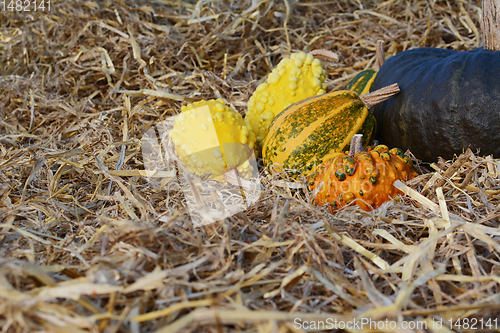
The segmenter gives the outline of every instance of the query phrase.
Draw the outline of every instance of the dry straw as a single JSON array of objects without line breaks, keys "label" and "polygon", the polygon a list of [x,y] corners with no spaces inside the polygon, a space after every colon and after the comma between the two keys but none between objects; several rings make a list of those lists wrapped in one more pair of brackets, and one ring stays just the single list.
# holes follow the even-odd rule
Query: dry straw
[{"label": "dry straw", "polygon": [[[418,166],[419,176],[407,184],[398,184],[405,194],[369,213],[351,206],[333,216],[312,204],[312,197],[302,185],[261,173],[264,192],[260,200],[246,210],[220,222],[195,229],[186,214],[185,199],[175,173],[165,171],[155,174],[164,180],[160,189],[147,183],[140,138],[147,129],[177,113],[185,103],[201,99],[221,98],[243,115],[250,95],[281,57],[297,51],[325,49],[339,54],[339,62],[324,61],[329,89],[338,89],[360,70],[375,66],[377,41],[383,39],[386,57],[410,47],[430,46],[466,50],[480,45],[478,29],[479,1],[267,1],[52,1],[50,12],[3,12],[0,16],[0,323],[3,332],[303,332],[307,327],[296,323],[323,323],[336,320],[338,324],[369,317],[375,321],[426,323],[428,330],[408,329],[404,332],[438,332],[437,323],[449,326],[449,319],[482,318],[484,331],[494,331],[483,324],[500,313],[499,242],[500,161],[468,151],[453,161]],[[350,332],[403,332],[400,328],[372,327],[343,329]]]}]

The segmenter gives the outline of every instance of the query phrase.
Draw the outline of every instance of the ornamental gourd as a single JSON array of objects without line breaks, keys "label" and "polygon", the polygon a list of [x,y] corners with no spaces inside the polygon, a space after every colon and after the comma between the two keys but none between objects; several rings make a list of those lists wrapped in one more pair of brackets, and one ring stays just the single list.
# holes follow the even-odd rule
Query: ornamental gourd
[{"label": "ornamental gourd", "polygon": [[257,146],[261,145],[268,131],[268,127],[276,115],[291,104],[307,98],[313,96],[324,94],[326,90],[324,82],[326,73],[320,60],[314,58],[312,54],[300,53],[291,54],[289,58],[283,58],[268,76],[266,82],[260,84],[250,98],[248,104],[248,109],[245,119],[248,127],[252,129],[256,136]]},{"label": "ornamental gourd", "polygon": [[[356,92],[360,95],[364,95],[368,94],[372,85],[377,74],[376,70],[369,68],[371,69],[366,69],[360,72],[351,79],[343,88],[343,90],[351,90]],[[370,112],[367,117],[360,130],[358,133],[363,135],[363,146],[368,146],[372,142],[376,132],[377,126],[376,120],[374,115]]]},{"label": "ornamental gourd", "polygon": [[377,74],[376,70],[369,68],[371,69],[366,69],[360,72],[353,77],[343,88],[343,90],[351,90],[356,92],[360,95],[364,95],[369,93]]},{"label": "ornamental gourd", "polygon": [[381,67],[371,89],[376,89],[397,81],[402,91],[392,99],[376,106],[374,111],[379,127],[377,139],[388,145],[410,150],[416,157],[425,161],[436,161],[439,156],[449,160],[456,154],[461,154],[465,148],[469,147],[475,151],[479,148],[482,155],[492,154],[496,157],[500,157],[500,84],[499,76],[500,70],[500,51],[480,48],[460,52],[448,49],[424,47],[404,51],[388,59]]},{"label": "ornamental gourd", "polygon": [[340,153],[334,155],[319,166],[316,172],[312,174],[309,180],[309,187],[311,191],[317,190],[315,200],[318,205],[326,205],[331,213],[349,204],[356,204],[362,209],[367,211],[377,208],[383,203],[391,199],[401,192],[393,185],[396,180],[406,181],[416,176],[416,172],[412,168],[412,162],[409,157],[405,155],[401,149],[397,148],[390,149],[384,145],[379,145],[373,148],[369,147],[364,152],[361,143],[361,135],[357,134],[353,137],[350,151],[344,154]]},{"label": "ornamental gourd", "polygon": [[225,104],[222,99],[216,100],[200,101],[181,107],[181,114],[176,117],[174,126],[169,135],[175,147],[176,154],[180,160],[186,167],[190,173],[200,176],[208,171],[212,173],[211,178],[216,178],[223,175],[226,170],[236,168],[244,179],[252,176],[253,168],[249,162],[255,143],[255,135],[245,124],[240,114]]},{"label": "ornamental gourd", "polygon": [[271,125],[263,145],[262,153],[264,162],[271,171],[282,169],[289,170],[289,174],[294,177],[300,175],[307,176],[331,154],[342,152],[348,146],[353,135],[359,132],[369,113],[369,107],[392,96],[399,91],[396,84],[364,96],[359,96],[356,92],[347,90],[334,91],[323,95],[310,98],[291,105],[276,116]]}]

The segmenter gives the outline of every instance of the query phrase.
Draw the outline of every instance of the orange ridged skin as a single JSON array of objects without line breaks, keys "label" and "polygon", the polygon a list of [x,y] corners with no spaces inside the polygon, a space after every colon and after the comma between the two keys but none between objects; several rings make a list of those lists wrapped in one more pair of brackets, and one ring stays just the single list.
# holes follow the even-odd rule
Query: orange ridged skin
[{"label": "orange ridged skin", "polygon": [[373,148],[369,147],[367,151],[358,153],[351,157],[347,154],[337,154],[324,162],[311,176],[309,185],[312,192],[324,181],[322,189],[316,194],[316,202],[320,205],[328,204],[328,210],[332,213],[348,204],[357,204],[361,209],[369,211],[378,207],[385,202],[391,199],[401,192],[393,185],[396,180],[406,181],[413,178],[418,174],[412,169],[412,161],[398,148],[389,149],[384,145],[380,145]]}]

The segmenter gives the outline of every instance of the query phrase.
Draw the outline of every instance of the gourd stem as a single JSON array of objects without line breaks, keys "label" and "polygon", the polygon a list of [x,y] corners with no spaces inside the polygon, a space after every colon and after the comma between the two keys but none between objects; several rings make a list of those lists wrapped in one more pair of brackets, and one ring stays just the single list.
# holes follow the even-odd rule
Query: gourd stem
[{"label": "gourd stem", "polygon": [[481,27],[483,36],[483,40],[484,48],[489,50],[500,51],[500,0],[482,0],[482,14]]},{"label": "gourd stem", "polygon": [[363,135],[361,134],[356,134],[351,138],[349,154],[347,155],[352,158],[356,154],[364,151],[362,144],[362,139]]},{"label": "gourd stem", "polygon": [[338,62],[339,61],[339,57],[338,54],[334,53],[334,52],[322,49],[318,49],[308,52],[316,58],[320,58],[327,59]]},{"label": "gourd stem", "polygon": [[367,108],[371,108],[371,107],[380,103],[390,98],[396,94],[400,91],[399,87],[397,83],[393,84],[377,90],[366,95],[361,95],[360,97],[367,107]]},{"label": "gourd stem", "polygon": [[375,61],[374,69],[377,71],[379,71],[382,65],[384,64],[385,60],[385,52],[383,47],[384,43],[384,41],[382,40],[377,40],[376,45],[376,63]]}]

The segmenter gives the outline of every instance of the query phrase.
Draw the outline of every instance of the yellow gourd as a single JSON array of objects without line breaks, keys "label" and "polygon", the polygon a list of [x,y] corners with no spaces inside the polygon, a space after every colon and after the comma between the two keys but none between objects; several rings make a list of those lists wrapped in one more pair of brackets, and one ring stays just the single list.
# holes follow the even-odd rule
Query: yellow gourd
[{"label": "yellow gourd", "polygon": [[213,100],[195,102],[181,108],[181,114],[176,117],[174,127],[168,134],[174,144],[177,156],[186,167],[190,173],[200,176],[208,171],[212,173],[211,179],[222,175],[227,170],[234,168],[238,170],[243,178],[249,178],[254,170],[249,162],[255,143],[255,135],[245,124],[240,114],[229,107],[221,99]]},{"label": "yellow gourd", "polygon": [[293,54],[288,58],[283,58],[268,76],[266,81],[258,86],[248,102],[248,109],[245,120],[248,126],[255,133],[258,147],[262,145],[271,123],[275,116],[287,107],[294,103],[310,97],[324,94],[326,90],[326,86],[324,83],[326,73],[320,60],[313,57],[313,55],[302,52]]}]

